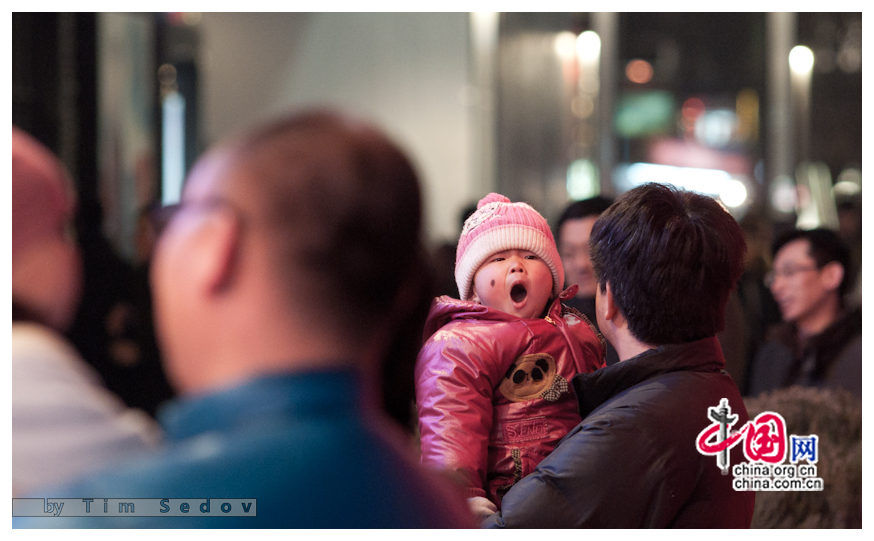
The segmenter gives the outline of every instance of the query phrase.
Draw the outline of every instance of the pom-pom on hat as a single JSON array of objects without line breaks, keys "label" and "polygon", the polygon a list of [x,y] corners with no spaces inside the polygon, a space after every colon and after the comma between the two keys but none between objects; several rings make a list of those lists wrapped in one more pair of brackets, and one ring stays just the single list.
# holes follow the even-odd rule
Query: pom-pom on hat
[{"label": "pom-pom on hat", "polygon": [[456,256],[455,277],[461,300],[468,300],[473,296],[472,286],[474,275],[479,268],[491,255],[501,251],[514,249],[531,251],[543,260],[553,275],[553,295],[560,293],[564,283],[564,271],[552,233],[545,219],[532,206],[521,202],[513,203],[505,196],[491,192],[480,200],[475,211],[465,222],[459,240]]}]

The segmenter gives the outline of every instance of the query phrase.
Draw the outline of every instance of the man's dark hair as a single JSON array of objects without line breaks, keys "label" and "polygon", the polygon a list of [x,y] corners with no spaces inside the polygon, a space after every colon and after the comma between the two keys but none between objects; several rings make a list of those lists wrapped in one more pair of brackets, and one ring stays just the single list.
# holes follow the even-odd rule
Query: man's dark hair
[{"label": "man's dark hair", "polygon": [[724,328],[724,309],[730,292],[741,275],[746,247],[742,231],[736,221],[712,198],[658,184],[646,184],[624,194],[595,222],[590,241],[592,262],[602,292],[609,282],[614,299],[628,323],[630,332],[641,342],[655,345],[688,342],[712,336]]},{"label": "man's dark hair", "polygon": [[842,239],[832,230],[821,228],[808,230],[802,230],[796,229],[785,232],[776,239],[773,245],[772,252],[773,257],[785,245],[796,240],[802,239],[807,240],[809,244],[808,253],[819,269],[833,261],[837,262],[844,268],[844,276],[839,288],[839,294],[842,298],[852,282],[849,249]]},{"label": "man's dark hair", "polygon": [[609,198],[601,196],[596,196],[592,198],[571,202],[564,210],[556,222],[554,234],[556,241],[558,242],[562,225],[568,220],[577,219],[582,219],[591,216],[598,216],[608,209],[614,201]]}]

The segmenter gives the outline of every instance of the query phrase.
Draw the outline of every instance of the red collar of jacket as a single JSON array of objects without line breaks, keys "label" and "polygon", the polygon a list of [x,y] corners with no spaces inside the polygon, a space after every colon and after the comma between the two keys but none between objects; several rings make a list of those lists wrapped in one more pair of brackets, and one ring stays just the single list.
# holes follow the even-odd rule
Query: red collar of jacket
[{"label": "red collar of jacket", "polygon": [[[438,330],[451,321],[463,319],[472,319],[494,321],[515,321],[521,319],[516,316],[472,301],[467,301],[456,299],[445,295],[435,298],[432,303],[428,317],[425,324],[423,336],[425,340]],[[551,302],[543,317],[550,317],[554,319],[560,319],[562,314],[562,302],[574,297],[578,289],[578,285],[572,285],[564,290],[555,298]]]}]

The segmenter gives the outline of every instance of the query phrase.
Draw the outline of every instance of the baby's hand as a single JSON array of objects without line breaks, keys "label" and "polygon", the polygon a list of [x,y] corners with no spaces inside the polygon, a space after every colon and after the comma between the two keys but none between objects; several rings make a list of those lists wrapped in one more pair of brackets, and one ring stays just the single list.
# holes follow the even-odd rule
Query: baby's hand
[{"label": "baby's hand", "polygon": [[468,502],[469,508],[476,518],[480,520],[497,512],[497,508],[496,505],[485,497],[479,496],[468,498]]}]

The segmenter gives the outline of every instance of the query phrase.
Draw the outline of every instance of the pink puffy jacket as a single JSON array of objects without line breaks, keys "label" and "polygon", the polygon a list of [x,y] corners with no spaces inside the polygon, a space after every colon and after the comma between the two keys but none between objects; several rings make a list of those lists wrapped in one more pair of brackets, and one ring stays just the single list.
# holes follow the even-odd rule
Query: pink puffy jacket
[{"label": "pink puffy jacket", "polygon": [[580,420],[570,380],[577,373],[594,371],[604,365],[605,345],[603,338],[583,314],[559,302],[574,296],[577,286],[571,286],[554,300],[545,318],[523,319],[476,303],[443,296],[434,300],[425,328],[425,336],[429,336],[418,357],[415,373],[417,405],[421,438],[422,463],[450,470],[458,474],[466,489],[467,496],[486,496],[500,506],[500,499],[513,484],[531,471]]}]

